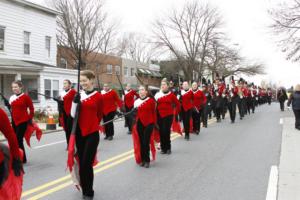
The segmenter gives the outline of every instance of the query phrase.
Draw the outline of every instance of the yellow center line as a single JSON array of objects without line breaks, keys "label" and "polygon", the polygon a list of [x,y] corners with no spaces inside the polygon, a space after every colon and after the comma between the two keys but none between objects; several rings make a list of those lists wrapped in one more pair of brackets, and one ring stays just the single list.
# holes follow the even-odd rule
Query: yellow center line
[{"label": "yellow center line", "polygon": [[[61,183],[61,184],[50,189],[37,195],[29,199],[31,200],[38,199],[47,195],[53,193],[62,189],[72,184],[71,177],[72,176],[68,175],[63,177],[47,183],[40,186],[24,192],[22,193],[22,197],[26,197],[27,196],[45,189],[54,185]],[[100,172],[110,168],[127,160],[133,157],[133,149],[113,157],[97,164],[94,168],[95,168],[94,173],[96,174]],[[172,133],[171,136],[171,140],[174,140],[182,136],[176,133]],[[208,120],[208,124],[211,124],[217,120]],[[66,182],[63,181],[68,181]],[[63,183],[60,182],[65,182]]]}]

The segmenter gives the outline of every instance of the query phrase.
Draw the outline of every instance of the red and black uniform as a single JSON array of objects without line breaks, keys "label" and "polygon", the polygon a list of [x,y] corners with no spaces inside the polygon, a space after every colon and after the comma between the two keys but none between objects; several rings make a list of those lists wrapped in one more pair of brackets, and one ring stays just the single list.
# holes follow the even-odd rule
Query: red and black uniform
[{"label": "red and black uniform", "polygon": [[194,90],[193,91],[193,102],[194,106],[192,111],[193,127],[193,131],[197,134],[199,134],[200,130],[201,118],[202,113],[206,104],[207,99],[206,98],[206,97],[202,91],[198,89]]},{"label": "red and black uniform", "polygon": [[158,124],[159,128],[161,149],[162,153],[166,153],[170,154],[171,152],[171,142],[170,138],[171,132],[171,127],[173,120],[174,108],[175,106],[175,115],[177,115],[180,111],[180,103],[179,101],[174,94],[170,91],[165,92],[161,91],[160,91],[156,93],[154,97],[157,103]]},{"label": "red and black uniform", "polygon": [[242,95],[241,99],[242,107],[244,111],[244,114],[246,115],[248,114],[247,110],[248,112],[247,103],[248,91],[247,87],[243,86],[242,87]]},{"label": "red and black uniform", "polygon": [[[76,93],[77,92],[73,89],[69,89],[62,92],[60,99],[61,101],[61,112],[60,121],[64,129],[66,136],[67,145],[69,142],[69,140],[72,129],[72,123],[73,121],[70,113],[71,111],[72,102]],[[59,101],[58,103],[60,103]]]},{"label": "red and black uniform", "polygon": [[272,91],[269,89],[268,88],[267,95],[267,100],[269,105],[271,105],[272,95]]},{"label": "red and black uniform", "polygon": [[215,112],[217,120],[217,122],[220,122],[221,120],[221,115],[224,109],[224,103],[223,94],[225,90],[226,87],[225,84],[221,83],[217,85],[215,91],[215,101],[216,99],[215,106]]},{"label": "red and black uniform", "polygon": [[181,90],[180,93],[180,98],[182,107],[181,108],[181,114],[184,127],[185,135],[185,139],[188,140],[189,140],[190,125],[190,121],[192,113],[193,105],[193,100],[194,96],[192,90]]},{"label": "red and black uniform", "polygon": [[5,112],[0,108],[0,130],[4,135],[8,142],[9,146],[0,143],[0,199],[20,199],[22,191],[23,173],[21,160],[22,154],[19,149],[17,139],[13,129],[7,116]]},{"label": "red and black uniform", "polygon": [[[134,90],[130,89],[131,90],[125,90],[125,94],[123,98],[126,112],[130,112],[133,108],[135,99],[139,97],[139,95]],[[125,116],[125,125],[128,127],[129,131],[128,133],[131,134],[132,128],[133,117],[132,114],[130,114]]]},{"label": "red and black uniform", "polygon": [[[122,106],[122,102],[119,97],[117,93],[113,90],[110,89],[109,91],[102,90],[101,92],[103,99],[103,121],[106,122],[113,119],[115,117],[117,108],[119,107],[120,109]],[[105,125],[105,132],[106,136],[105,139],[107,139],[112,140],[114,135],[114,126],[113,122],[112,122]]]},{"label": "red and black uniform", "polygon": [[137,109],[135,118],[136,123],[133,128],[132,137],[133,137],[134,149],[136,161],[137,163],[142,165],[143,166],[149,167],[150,157],[150,146],[152,147],[151,148],[153,159],[155,159],[155,152],[153,131],[156,123],[156,107],[154,99],[149,97],[145,97],[147,98],[141,98],[137,99],[134,103],[134,108]]},{"label": "red and black uniform", "polygon": [[228,95],[229,102],[228,103],[228,108],[231,121],[231,123],[234,123],[235,122],[236,114],[236,107],[239,101],[238,92],[238,87],[234,85],[233,84],[232,88],[230,88],[228,92],[229,92]]},{"label": "red and black uniform", "polygon": [[[80,184],[82,188],[82,192],[84,196],[88,196],[92,197],[94,195],[93,186],[93,181],[94,177],[93,170],[93,165],[96,154],[99,141],[99,125],[101,121],[103,114],[103,102],[102,95],[98,92],[93,90],[88,92],[82,91],[80,95],[80,107],[79,112],[78,125],[76,131],[76,144],[79,161],[79,166]],[[75,118],[76,107],[78,102],[73,102],[71,110],[71,116]]]},{"label": "red and black uniform", "polygon": [[28,125],[28,123],[32,124],[32,120],[34,115],[34,109],[33,104],[31,99],[27,94],[21,93],[20,94],[11,96],[9,102],[11,106],[12,120],[14,129],[17,136],[19,146],[23,151],[24,154],[23,161],[25,164],[27,161],[27,159],[23,142],[23,139],[25,135]]}]

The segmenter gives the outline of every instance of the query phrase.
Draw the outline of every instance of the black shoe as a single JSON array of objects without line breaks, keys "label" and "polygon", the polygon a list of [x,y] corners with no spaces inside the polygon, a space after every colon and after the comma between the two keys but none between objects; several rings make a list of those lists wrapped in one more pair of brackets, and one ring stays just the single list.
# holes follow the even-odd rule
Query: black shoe
[{"label": "black shoe", "polygon": [[168,152],[161,150],[160,154],[161,153],[162,154],[166,154]]},{"label": "black shoe", "polygon": [[131,131],[128,131],[127,134],[130,135],[131,135]]},{"label": "black shoe", "polygon": [[139,164],[141,167],[144,167],[145,163],[146,162],[143,162]]},{"label": "black shoe", "polygon": [[207,128],[207,124],[202,126],[205,128]]},{"label": "black shoe", "polygon": [[108,139],[110,141],[114,140],[113,139],[113,136],[109,136]]},{"label": "black shoe", "polygon": [[243,117],[240,117],[240,120],[243,120]]},{"label": "black shoe", "polygon": [[190,135],[185,135],[185,139],[188,141],[190,137],[188,136]]},{"label": "black shoe", "polygon": [[105,135],[104,140],[107,140],[108,138],[108,136],[106,136]]},{"label": "black shoe", "polygon": [[169,150],[168,149],[166,153],[169,155],[172,153],[170,149]]},{"label": "black shoe", "polygon": [[236,122],[234,121],[233,119],[231,122],[232,124]]},{"label": "black shoe", "polygon": [[198,135],[199,135],[200,131],[196,131],[195,134]]},{"label": "black shoe", "polygon": [[149,168],[150,167],[150,163],[148,162],[146,162],[144,166],[145,168]]}]

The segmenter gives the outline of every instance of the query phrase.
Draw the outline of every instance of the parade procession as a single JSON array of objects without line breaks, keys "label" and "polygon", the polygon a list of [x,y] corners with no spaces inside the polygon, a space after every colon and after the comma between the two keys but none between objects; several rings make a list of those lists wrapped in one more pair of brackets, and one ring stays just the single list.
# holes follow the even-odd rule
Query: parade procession
[{"label": "parade procession", "polygon": [[[172,200],[300,200],[300,194],[300,148],[300,75],[298,46],[281,46],[282,41],[290,42],[296,32],[291,33],[289,28],[294,28],[290,8],[300,12],[297,0],[291,0],[287,7],[275,3],[253,0],[243,4],[233,0],[226,3],[216,0],[211,2],[192,0],[164,1],[154,0],[150,2],[145,0],[134,1],[68,0],[0,0],[0,200],[40,199],[59,200],[95,199],[116,200]],[[274,38],[261,32],[271,29],[280,39],[281,51],[272,46]],[[251,9],[258,9],[257,16],[252,15]],[[287,40],[281,39],[290,34]]]}]

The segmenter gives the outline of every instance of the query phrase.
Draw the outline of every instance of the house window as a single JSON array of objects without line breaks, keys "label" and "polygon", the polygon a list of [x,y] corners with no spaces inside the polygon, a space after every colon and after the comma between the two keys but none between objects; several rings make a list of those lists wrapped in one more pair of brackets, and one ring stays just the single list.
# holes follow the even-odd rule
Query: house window
[{"label": "house window", "polygon": [[26,55],[30,55],[30,32],[28,32],[24,31],[24,54]]},{"label": "house window", "polygon": [[24,86],[24,88],[26,88],[25,92],[29,94],[30,98],[34,101],[38,101],[38,93],[37,95],[38,89],[38,79],[36,78],[27,78],[23,79],[22,77],[22,82]]},{"label": "house window", "polygon": [[53,91],[53,97],[58,97],[59,95],[59,81],[58,80],[54,80],[52,81]]},{"label": "house window", "polygon": [[50,58],[51,46],[51,37],[47,36],[45,38],[45,45],[46,51],[48,58]]},{"label": "house window", "polygon": [[107,74],[112,74],[112,65],[107,65]]},{"label": "house window", "polygon": [[135,72],[134,68],[131,68],[131,73],[130,71],[131,75],[130,73],[131,76],[135,76]]},{"label": "house window", "polygon": [[51,97],[51,80],[47,79],[45,79],[44,82],[45,92],[43,93],[47,96],[44,98],[49,99],[51,99],[48,97]]},{"label": "house window", "polygon": [[64,58],[60,58],[60,66],[61,68],[65,68],[66,70],[67,66],[67,60]]},{"label": "house window", "polygon": [[124,76],[128,76],[129,75],[128,71],[128,67],[125,66],[124,69]]},{"label": "house window", "polygon": [[120,66],[115,66],[115,71],[116,75],[120,75],[121,73],[121,71]]},{"label": "house window", "polygon": [[4,51],[5,39],[5,27],[1,27],[0,25],[0,51]]}]

